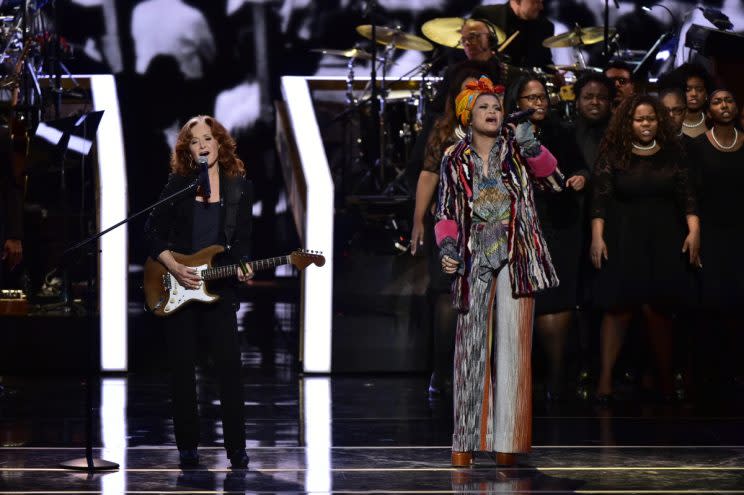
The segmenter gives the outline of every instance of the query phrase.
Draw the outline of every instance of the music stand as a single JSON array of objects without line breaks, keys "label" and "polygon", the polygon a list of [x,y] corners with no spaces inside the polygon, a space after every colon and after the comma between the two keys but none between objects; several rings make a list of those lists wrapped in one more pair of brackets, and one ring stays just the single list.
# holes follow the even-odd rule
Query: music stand
[{"label": "music stand", "polygon": [[[96,369],[94,353],[96,322],[95,314],[96,310],[93,274],[96,270],[98,247],[94,248],[91,242],[79,243],[64,251],[63,257],[67,258],[81,247],[88,246],[86,253],[88,257],[87,272],[86,316],[88,325],[88,336],[87,349],[88,359],[86,383],[86,436],[85,457],[65,461],[59,464],[62,468],[74,470],[95,471],[110,471],[119,469],[119,463],[93,457],[92,439],[93,435],[93,392],[92,385]],[[84,184],[85,159],[91,151],[98,126],[104,111],[98,111],[71,117],[40,123],[36,132],[37,138],[46,140],[61,150],[60,172],[64,185],[64,157],[69,150],[81,155],[81,166]]]}]

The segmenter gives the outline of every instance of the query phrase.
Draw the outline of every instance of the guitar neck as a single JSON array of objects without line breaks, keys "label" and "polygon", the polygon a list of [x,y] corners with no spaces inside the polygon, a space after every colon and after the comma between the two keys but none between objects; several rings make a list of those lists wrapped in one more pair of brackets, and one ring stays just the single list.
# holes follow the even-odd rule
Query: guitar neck
[{"label": "guitar neck", "polygon": [[[240,264],[234,264],[230,265],[209,268],[201,272],[202,279],[206,281],[226,278],[236,276],[236,275],[240,269]],[[278,266],[289,264],[291,263],[289,254],[288,256],[283,256],[259,260],[245,263],[251,267],[253,271],[261,271],[274,268]]]}]

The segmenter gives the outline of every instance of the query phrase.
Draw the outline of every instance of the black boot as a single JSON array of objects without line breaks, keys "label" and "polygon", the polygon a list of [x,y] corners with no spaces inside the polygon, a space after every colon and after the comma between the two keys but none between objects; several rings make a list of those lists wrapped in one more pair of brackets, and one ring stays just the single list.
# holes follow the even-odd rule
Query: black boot
[{"label": "black boot", "polygon": [[232,469],[244,469],[248,466],[249,462],[249,457],[244,449],[237,449],[228,453],[228,458],[230,461]]},{"label": "black boot", "polygon": [[193,468],[199,466],[199,455],[197,449],[179,449],[180,467],[185,468]]}]

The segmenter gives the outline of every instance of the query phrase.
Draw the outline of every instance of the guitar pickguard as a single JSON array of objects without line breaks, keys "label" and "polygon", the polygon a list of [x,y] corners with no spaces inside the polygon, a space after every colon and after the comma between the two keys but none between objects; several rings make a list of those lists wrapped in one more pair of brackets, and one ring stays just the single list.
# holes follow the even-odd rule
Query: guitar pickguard
[{"label": "guitar pickguard", "polygon": [[[185,304],[191,301],[197,301],[209,303],[219,298],[214,296],[207,293],[206,289],[206,285],[203,281],[198,289],[191,289],[181,286],[175,277],[171,273],[166,272],[165,288],[167,289],[168,299],[163,307],[163,314],[169,314],[178,309]],[[199,273],[208,268],[207,264],[194,267]]]}]

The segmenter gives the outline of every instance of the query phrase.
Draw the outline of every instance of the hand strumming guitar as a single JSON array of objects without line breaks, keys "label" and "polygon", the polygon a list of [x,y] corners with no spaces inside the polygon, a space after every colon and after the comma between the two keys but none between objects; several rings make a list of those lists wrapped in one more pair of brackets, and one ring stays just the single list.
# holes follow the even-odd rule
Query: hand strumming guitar
[{"label": "hand strumming guitar", "polygon": [[195,289],[200,287],[202,280],[196,268],[189,267],[177,262],[171,253],[166,250],[159,254],[158,259],[176,279],[180,285],[189,289]]}]

